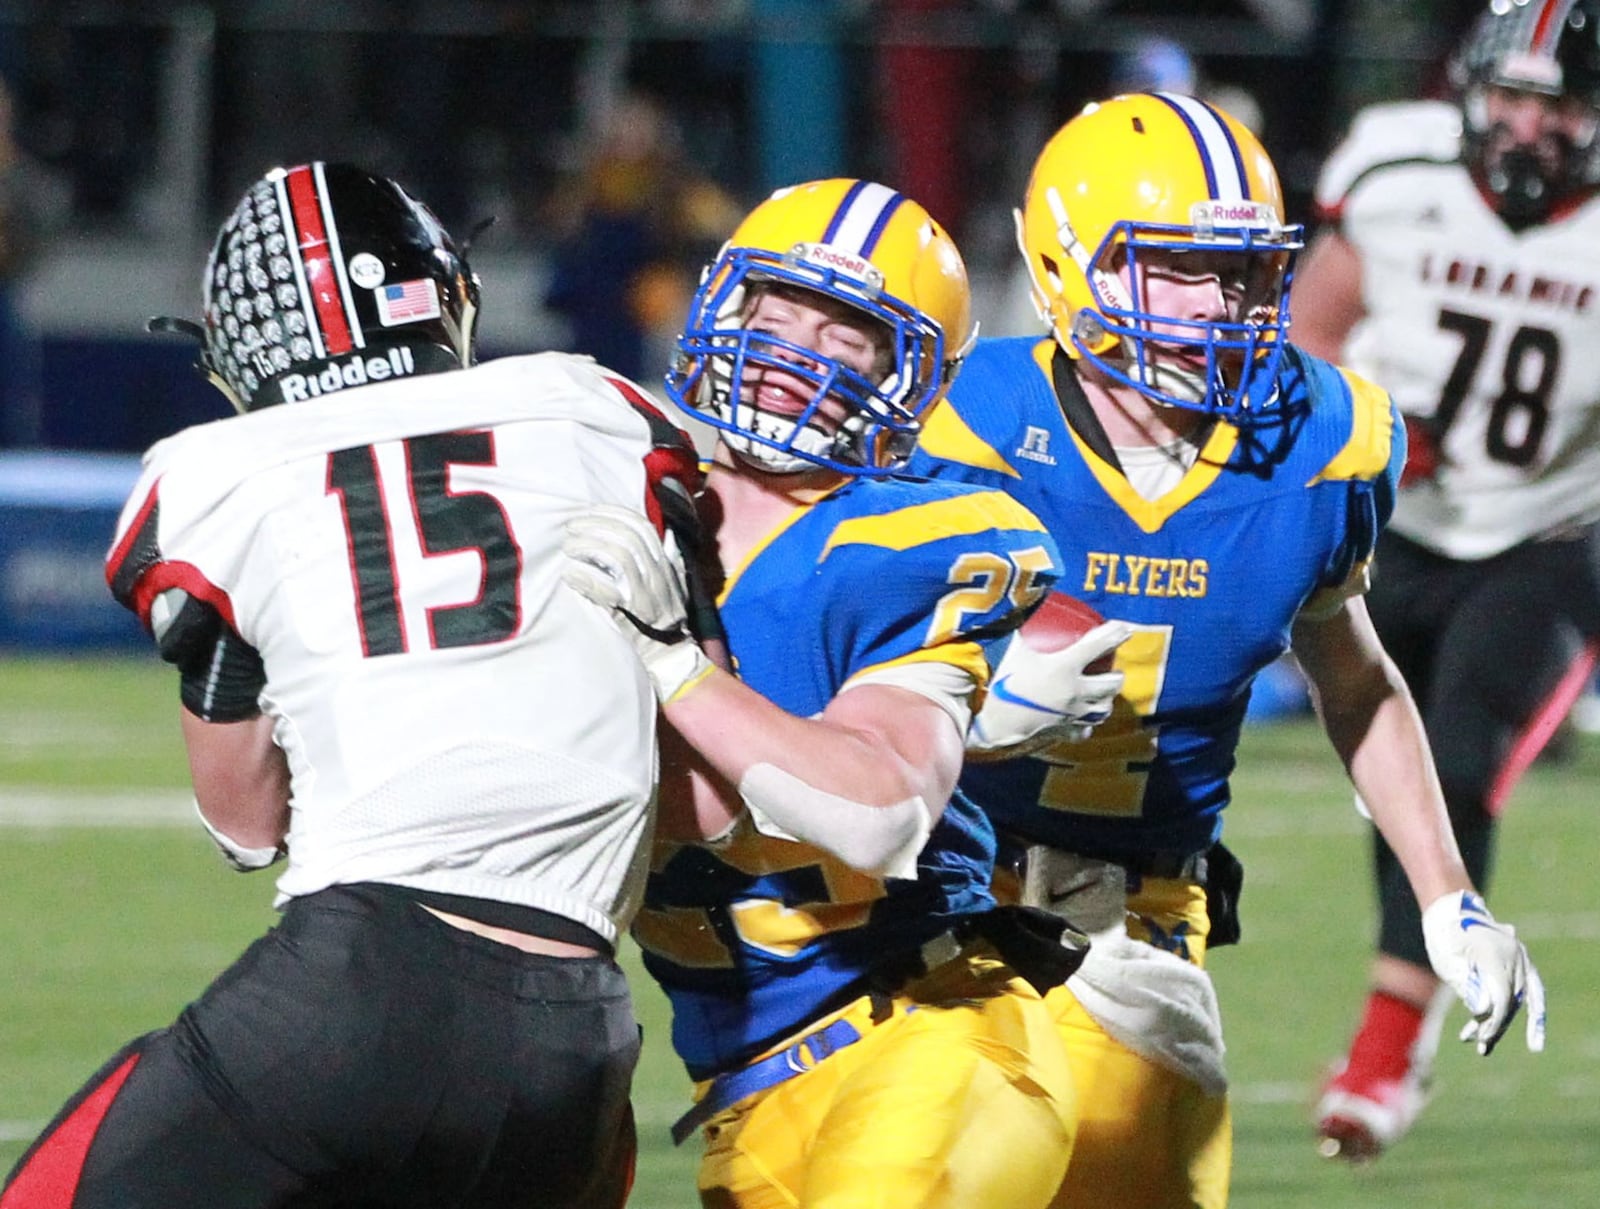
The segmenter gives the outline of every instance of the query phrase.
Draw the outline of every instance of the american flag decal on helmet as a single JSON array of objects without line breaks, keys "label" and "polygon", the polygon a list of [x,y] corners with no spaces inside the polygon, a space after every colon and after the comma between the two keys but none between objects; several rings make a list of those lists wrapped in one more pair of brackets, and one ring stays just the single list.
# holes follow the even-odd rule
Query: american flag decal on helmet
[{"label": "american flag decal on helmet", "polygon": [[386,327],[411,322],[438,318],[441,313],[437,284],[429,277],[382,285],[373,291],[380,322]]}]

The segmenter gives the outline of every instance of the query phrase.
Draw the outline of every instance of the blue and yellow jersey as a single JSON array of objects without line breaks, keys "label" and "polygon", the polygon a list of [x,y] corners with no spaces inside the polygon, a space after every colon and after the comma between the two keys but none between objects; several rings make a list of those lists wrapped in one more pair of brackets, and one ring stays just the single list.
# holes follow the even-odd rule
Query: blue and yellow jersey
[{"label": "blue and yellow jersey", "polygon": [[[1011,631],[1057,575],[1056,545],[1035,518],[1003,492],[892,479],[855,479],[794,514],[729,575],[719,607],[739,676],[774,703],[799,716],[818,715],[855,676],[902,662],[935,660],[967,668],[984,685]],[[809,845],[767,837],[744,825],[715,845],[659,845],[634,933],[646,965],[673,1002],[673,1044],[696,1079],[736,1066],[833,1008],[862,994],[873,967],[947,929],[953,917],[989,908],[995,836],[985,817],[959,796],[947,806],[918,859],[915,879],[872,877]]]},{"label": "blue and yellow jersey", "polygon": [[1385,391],[1289,346],[1281,366],[1277,417],[1242,429],[1218,422],[1194,465],[1167,496],[1146,501],[1067,424],[1050,377],[1054,341],[1028,338],[981,341],[929,422],[910,470],[1006,490],[1045,521],[1065,562],[1059,588],[1136,627],[1116,658],[1127,679],[1112,716],[1084,743],[1062,743],[1033,757],[967,767],[960,783],[1002,829],[1025,839],[1139,867],[1140,858],[1184,856],[1202,851],[1218,838],[1252,679],[1288,647],[1290,627],[1302,605],[1321,589],[1341,586],[1368,558],[1392,505],[1404,452],[1403,428]]}]

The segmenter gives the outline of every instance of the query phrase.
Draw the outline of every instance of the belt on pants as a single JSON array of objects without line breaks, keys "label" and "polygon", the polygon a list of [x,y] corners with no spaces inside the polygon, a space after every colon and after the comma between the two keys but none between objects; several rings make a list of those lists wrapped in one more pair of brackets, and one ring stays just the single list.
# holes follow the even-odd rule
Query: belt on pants
[{"label": "belt on pants", "polygon": [[[1040,995],[1065,981],[1087,953],[1087,939],[1057,917],[1026,907],[1001,907],[967,917],[913,949],[880,962],[871,976],[874,1024],[889,1017],[878,1011],[911,980],[927,976],[962,958],[970,941],[980,938],[988,942],[1013,972],[1028,981]],[[670,1127],[675,1146],[681,1143],[714,1115],[748,1097],[808,1071],[829,1056],[862,1039],[862,1030],[842,1017],[802,1037],[776,1053],[715,1077],[700,1100]],[[913,1002],[904,1011],[918,1010]]]},{"label": "belt on pants", "polygon": [[[848,1020],[840,1018],[796,1040],[782,1050],[740,1068],[714,1077],[702,1098],[670,1127],[674,1145],[679,1145],[711,1117],[742,1100],[806,1072],[832,1054],[860,1040],[864,1033]],[[877,978],[868,998],[874,998],[873,1021],[880,1020],[877,998],[893,995],[906,980],[925,974],[961,956],[964,941],[955,928],[938,934],[904,955],[896,962],[892,980]],[[881,975],[889,972],[882,968],[874,973]]]},{"label": "belt on pants", "polygon": [[1194,881],[1202,885],[1208,881],[1209,864],[1208,851],[1188,852],[1167,850],[1154,851],[1116,862],[1131,872],[1145,877]]},{"label": "belt on pants", "polygon": [[832,1054],[860,1040],[863,1033],[847,1020],[840,1019],[799,1039],[779,1052],[714,1078],[703,1097],[670,1127],[674,1145],[680,1145],[711,1117],[742,1100],[805,1072]]}]

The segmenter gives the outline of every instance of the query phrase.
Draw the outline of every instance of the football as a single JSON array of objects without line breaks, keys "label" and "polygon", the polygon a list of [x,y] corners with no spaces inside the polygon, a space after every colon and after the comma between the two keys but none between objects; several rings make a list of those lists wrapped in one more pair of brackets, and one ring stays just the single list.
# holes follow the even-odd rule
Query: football
[{"label": "football", "polygon": [[[1028,647],[1042,653],[1055,652],[1068,646],[1106,620],[1093,606],[1063,592],[1051,591],[1019,629],[1018,636]],[[1096,674],[1112,670],[1114,663],[1114,651],[1101,656],[1086,667],[1085,671]]]}]

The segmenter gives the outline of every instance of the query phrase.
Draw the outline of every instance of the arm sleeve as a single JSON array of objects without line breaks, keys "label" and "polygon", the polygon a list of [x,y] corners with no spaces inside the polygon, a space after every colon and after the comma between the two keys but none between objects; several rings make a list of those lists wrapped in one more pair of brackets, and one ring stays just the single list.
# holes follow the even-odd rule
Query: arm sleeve
[{"label": "arm sleeve", "polygon": [[237,722],[260,714],[259,695],[265,685],[265,670],[259,653],[230,629],[222,626],[207,658],[194,658],[180,666],[180,695],[183,705],[192,713],[207,722]]},{"label": "arm sleeve", "polygon": [[265,669],[259,653],[230,627],[212,606],[179,589],[170,589],[156,598],[150,610],[151,625],[162,658],[178,667],[180,674],[180,700],[191,713],[206,722],[237,722],[259,715],[259,695],[265,685]]}]

